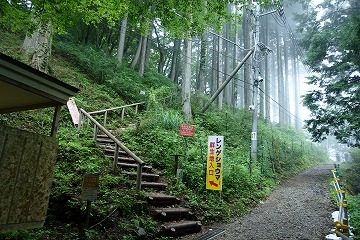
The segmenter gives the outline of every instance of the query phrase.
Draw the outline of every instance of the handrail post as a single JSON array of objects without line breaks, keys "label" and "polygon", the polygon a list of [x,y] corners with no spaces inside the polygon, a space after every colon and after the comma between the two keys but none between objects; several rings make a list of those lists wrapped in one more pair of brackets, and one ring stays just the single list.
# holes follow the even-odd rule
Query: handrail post
[{"label": "handrail post", "polygon": [[78,132],[82,131],[81,130],[83,118],[82,113],[80,110],[79,117],[79,118],[78,122],[79,120],[78,125]]},{"label": "handrail post", "polygon": [[136,187],[137,191],[141,191],[141,187],[142,169],[143,168],[142,164],[138,164],[137,175]]},{"label": "handrail post", "polygon": [[180,170],[179,167],[179,156],[184,156],[181,154],[171,154],[171,156],[174,156],[174,174],[176,177],[180,177],[180,173],[181,174],[179,170]]},{"label": "handrail post", "polygon": [[344,235],[349,236],[350,231],[349,230],[348,225],[349,227],[348,214],[348,206],[347,201],[345,197],[345,192],[343,192],[343,216],[342,223],[347,227],[344,230]]},{"label": "handrail post", "polygon": [[105,111],[104,116],[104,122],[103,126],[105,127],[106,125],[107,115],[108,111]]},{"label": "handrail post", "polygon": [[115,174],[117,170],[117,166],[119,154],[119,145],[115,143],[115,150],[114,154],[113,167],[113,173]]},{"label": "handrail post", "polygon": [[93,135],[94,133],[93,137],[94,141],[97,141],[97,136],[98,128],[96,124],[94,124],[94,131]]},{"label": "handrail post", "polygon": [[122,108],[121,119],[123,122],[124,118],[125,108]]},{"label": "handrail post", "polygon": [[94,138],[96,141],[97,135],[97,133],[98,129],[106,135],[112,140],[115,142],[115,147],[114,160],[113,167],[114,173],[116,170],[120,148],[124,151],[138,163],[136,188],[139,192],[141,190],[142,170],[144,163],[141,159],[132,152],[124,145],[117,139],[104,127],[99,123],[88,113],[85,110],[81,109],[79,110],[84,114],[83,118],[87,117],[93,124],[94,122]]}]

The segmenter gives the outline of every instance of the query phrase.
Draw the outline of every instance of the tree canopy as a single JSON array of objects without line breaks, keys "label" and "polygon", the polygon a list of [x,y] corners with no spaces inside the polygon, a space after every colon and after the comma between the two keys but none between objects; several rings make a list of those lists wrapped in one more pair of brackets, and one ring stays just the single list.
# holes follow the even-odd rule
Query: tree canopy
[{"label": "tree canopy", "polygon": [[[136,27],[144,34],[151,25],[147,22],[159,19],[164,28],[175,36],[181,38],[190,32],[191,35],[201,34],[206,27],[221,28],[226,20],[230,18],[232,14],[226,12],[226,3],[232,3],[246,7],[251,5],[253,1],[245,0],[207,0],[185,1],[163,0],[155,0],[151,1],[145,0],[121,0],[107,1],[91,0],[57,1],[35,0],[30,2],[20,0],[0,1],[0,24],[13,30],[26,29],[31,33],[36,29],[36,24],[50,22],[56,32],[64,32],[80,17],[87,24],[95,24],[104,20],[113,25],[127,14],[131,20],[131,24]],[[259,4],[265,6],[270,4],[271,0],[260,0]]]},{"label": "tree canopy", "polygon": [[360,147],[360,71],[360,2],[356,0],[338,1],[335,5],[333,1],[325,0],[315,8],[308,7],[306,17],[298,15],[297,19],[299,23],[298,30],[303,34],[302,45],[307,50],[306,63],[311,69],[313,74],[309,79],[308,83],[316,86],[313,90],[304,95],[303,103],[311,110],[311,118],[305,121],[306,127],[311,133],[314,140],[319,141],[325,139],[327,135],[333,135],[341,142],[356,147]]}]

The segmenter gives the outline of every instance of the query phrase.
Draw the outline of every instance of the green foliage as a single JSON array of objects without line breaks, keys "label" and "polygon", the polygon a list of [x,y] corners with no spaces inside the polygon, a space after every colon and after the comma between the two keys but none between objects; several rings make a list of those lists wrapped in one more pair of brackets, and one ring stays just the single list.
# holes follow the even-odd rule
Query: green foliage
[{"label": "green foliage", "polygon": [[348,1],[349,8],[337,8],[338,4],[329,1],[325,1],[319,6],[323,9],[321,18],[315,21],[317,9],[313,9],[310,3],[307,8],[307,14],[298,14],[299,28],[304,34],[302,44],[307,51],[306,62],[315,74],[309,78],[309,84],[316,86],[315,90],[308,92],[304,98],[304,105],[310,109],[311,113],[311,119],[306,120],[306,126],[315,141],[320,141],[324,139],[329,135],[335,136],[340,142],[356,147],[360,146],[359,132],[360,126],[360,121],[358,112],[360,111],[360,79],[359,70],[360,66],[359,57],[359,46],[360,42],[359,33],[360,20],[359,16],[359,1]]},{"label": "green foliage", "polygon": [[49,109],[42,109],[38,110],[32,110],[24,112],[17,112],[6,114],[0,114],[0,124],[2,124],[26,130],[32,132],[45,135],[49,135],[50,133],[52,121],[53,110]]},{"label": "green foliage", "polygon": [[341,164],[340,169],[341,169],[342,177],[345,181],[345,186],[344,186],[347,191],[346,197],[348,202],[348,210],[350,218],[350,226],[354,227],[355,231],[355,239],[360,239],[358,232],[358,229],[360,229],[360,178],[359,174],[360,170],[360,149],[357,148],[350,151],[351,156],[351,160]]},{"label": "green foliage", "polygon": [[98,51],[86,45],[76,44],[69,42],[58,42],[55,46],[55,52],[72,63],[72,65],[78,68],[91,79],[96,83],[101,85],[104,90],[113,92],[116,96],[126,101],[138,102],[145,101],[146,95],[141,95],[140,92],[153,88],[157,88],[163,86],[171,87],[174,86],[169,79],[162,77],[151,72],[147,73],[144,77],[140,77],[136,72],[124,66],[120,66],[116,59],[109,57]]},{"label": "green foliage", "polygon": [[0,26],[4,26],[13,31],[24,30],[31,35],[38,24],[45,24],[51,22],[54,32],[64,34],[74,23],[79,18],[83,20],[87,24],[91,23],[95,24],[105,21],[112,27],[115,23],[115,22],[122,18],[127,9],[127,5],[126,1],[109,1],[105,2],[76,0],[72,1],[51,1],[33,0],[30,5],[28,2],[15,0],[13,1],[1,1],[0,6]]},{"label": "green foliage", "polygon": [[346,179],[347,187],[353,195],[360,194],[360,174],[359,176],[360,168],[360,149],[354,149],[350,152],[351,156],[351,161],[345,163],[341,165],[342,173]]},{"label": "green foliage", "polygon": [[[63,77],[60,79],[77,86],[82,90],[75,98],[79,106],[91,110],[117,106],[125,104],[120,98],[125,96],[127,101],[135,102],[140,99],[132,89],[149,89],[147,104],[147,111],[138,117],[138,127],[121,132],[118,137],[129,148],[149,164],[162,171],[170,181],[169,191],[185,200],[184,204],[192,208],[198,217],[205,222],[227,220],[243,214],[252,206],[268,195],[273,187],[283,178],[310,166],[324,161],[326,154],[315,145],[306,141],[306,137],[291,128],[279,128],[261,121],[259,123],[259,144],[258,161],[252,164],[249,158],[250,154],[251,116],[248,110],[231,111],[227,109],[220,111],[213,110],[199,115],[191,122],[195,127],[195,136],[191,138],[179,137],[179,124],[184,120],[176,96],[165,98],[175,91],[173,85],[166,79],[151,72],[140,78],[130,70],[120,67],[95,51],[73,44],[58,43],[55,57],[57,65],[53,68],[54,74]],[[91,226],[98,225],[84,232],[88,239],[135,239],[139,228],[145,229],[147,239],[155,239],[154,234],[157,230],[157,225],[148,216],[140,196],[124,175],[111,175],[111,161],[104,156],[100,148],[88,137],[92,135],[92,129],[86,129],[80,133],[73,127],[67,110],[63,109],[61,113],[62,118],[58,135],[59,141],[59,157],[56,164],[55,175],[49,209],[49,217],[44,229],[12,233],[14,239],[41,239],[51,235],[58,239],[78,239],[79,223],[84,214],[85,202],[79,198],[83,173],[100,173],[100,190],[97,201],[92,204]],[[207,191],[204,186],[204,169],[207,155],[207,139],[209,135],[225,135],[225,144],[223,178],[223,192]],[[51,123],[52,109],[37,111],[17,114],[1,115],[1,122],[27,129],[35,129],[44,133],[50,129],[47,125]],[[172,154],[184,154],[186,142],[186,158],[180,158],[183,175],[182,182],[173,176],[174,160]],[[115,76],[124,76],[127,82],[122,87],[122,79]],[[124,123],[110,122],[111,126],[117,126]]]},{"label": "green foliage", "polygon": [[347,197],[348,205],[349,205],[348,209],[350,218],[350,226],[351,226],[356,230],[354,239],[360,239],[360,237],[358,233],[358,229],[360,229],[360,195],[358,194],[359,195],[349,196]]},{"label": "green foliage", "polygon": [[29,16],[29,12],[27,8],[23,2],[19,1],[11,1],[11,4],[7,1],[1,1],[0,4],[0,26],[1,28],[5,28],[12,31],[13,32],[17,32],[26,30],[30,25],[31,27],[31,22],[28,16]]},{"label": "green foliage", "polygon": [[127,11],[129,2],[122,0],[115,1],[79,1],[83,4],[79,4],[78,10],[84,17],[84,22],[87,24],[91,23],[92,24],[97,24],[105,20],[107,21],[110,26],[113,26],[118,20],[122,18]]},{"label": "green foliage", "polygon": [[[78,134],[76,129],[61,129],[59,132],[59,155],[55,171],[55,176],[51,195],[49,215],[61,219],[58,214],[65,215],[68,221],[72,219],[73,221],[84,214],[86,204],[80,198],[82,178],[85,173],[98,173],[100,176],[100,183],[98,196],[98,200],[92,203],[91,222],[91,226],[101,221],[100,228],[93,228],[85,232],[87,239],[99,239],[102,235],[100,229],[108,229],[110,232],[108,238],[109,240],[113,234],[118,235],[120,231],[125,239],[131,239],[134,234],[134,226],[145,228],[147,236],[152,236],[157,229],[153,222],[143,212],[143,204],[140,195],[126,177],[122,175],[112,175],[110,171],[111,167],[111,159],[104,157],[102,149],[98,147],[94,141],[88,139],[92,132],[91,129],[85,130]],[[120,222],[114,233],[114,222]],[[58,212],[58,207],[62,204],[61,212]],[[66,205],[62,205],[65,201]]]},{"label": "green foliage", "polygon": [[[256,164],[250,162],[250,148],[251,116],[248,111],[241,110],[231,111],[227,110],[219,111],[210,111],[202,115],[198,115],[191,123],[195,126],[195,137],[179,137],[179,126],[182,118],[180,112],[165,109],[154,93],[149,100],[148,107],[149,111],[140,118],[140,126],[136,129],[128,130],[121,133],[121,139],[132,149],[136,149],[137,154],[144,160],[163,172],[174,183],[170,187],[170,191],[187,200],[188,205],[204,222],[210,222],[216,220],[228,220],[233,217],[244,214],[247,209],[266,197],[281,178],[290,176],[312,165],[318,164],[327,160],[327,153],[314,144],[306,141],[306,136],[289,127],[281,128],[274,125],[270,127],[265,122],[259,121],[259,143],[258,160]],[[225,135],[225,143],[223,173],[223,190],[220,198],[218,192],[205,190],[205,174],[207,147],[207,139],[208,135]],[[180,157],[180,165],[183,170],[182,182],[174,178],[174,158],[171,154],[184,154],[186,148],[186,157]],[[250,166],[252,166],[252,174],[250,174]]]}]

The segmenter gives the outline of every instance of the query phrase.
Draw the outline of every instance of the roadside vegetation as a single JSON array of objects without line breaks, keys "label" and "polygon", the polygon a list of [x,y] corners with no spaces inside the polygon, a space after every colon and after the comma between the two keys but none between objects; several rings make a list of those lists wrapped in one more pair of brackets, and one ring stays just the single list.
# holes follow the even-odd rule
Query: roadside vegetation
[{"label": "roadside vegetation", "polygon": [[354,149],[350,152],[351,160],[341,165],[341,169],[345,183],[346,191],[347,195],[346,196],[349,204],[350,224],[355,230],[355,239],[360,239],[359,233],[360,227],[360,174],[359,176],[360,170],[360,149],[356,148],[358,149]]},{"label": "roadside vegetation", "polygon": [[[75,98],[78,107],[90,111],[98,110],[142,101],[146,102],[137,116],[134,112],[128,112],[124,122],[119,122],[119,116],[114,115],[109,117],[109,128],[113,130],[123,128],[130,124],[136,124],[137,128],[126,128],[117,135],[119,139],[146,162],[162,172],[163,176],[170,183],[169,192],[182,198],[187,207],[191,207],[196,216],[205,224],[217,221],[228,221],[244,214],[268,195],[281,180],[312,166],[328,161],[327,153],[317,145],[310,142],[305,134],[289,126],[281,128],[274,124],[259,120],[258,158],[256,163],[250,162],[251,113],[247,110],[229,109],[218,110],[210,109],[204,114],[199,114],[202,104],[193,105],[195,116],[191,122],[195,127],[195,137],[189,138],[179,137],[179,124],[183,122],[179,93],[176,85],[166,78],[150,70],[142,77],[125,66],[121,66],[103,54],[87,47],[58,39],[55,44],[51,74],[63,81],[78,87],[80,91]],[[59,152],[51,196],[47,221],[44,228],[35,230],[16,231],[0,235],[1,239],[124,239],[138,239],[141,234],[146,239],[162,239],[155,234],[158,229],[157,224],[149,216],[141,194],[135,191],[135,187],[124,175],[111,175],[111,162],[91,138],[92,132],[91,126],[79,132],[73,125],[67,109],[63,107],[58,135],[59,141]],[[223,193],[205,190],[204,167],[206,163],[207,139],[211,135],[223,135],[225,140],[223,184]],[[50,129],[52,110],[47,109],[0,115],[0,123],[43,134],[48,134]],[[84,173],[99,173],[101,177],[99,199],[92,204],[89,228],[84,229],[84,214],[86,203],[80,199],[82,177]],[[0,51],[22,61],[26,61],[19,48],[14,48],[12,42],[16,41],[21,42],[18,36],[6,33],[0,33]],[[181,163],[183,171],[182,179],[177,179],[174,175],[174,160],[171,154],[181,154],[186,156]],[[194,104],[208,99],[194,95]],[[144,90],[145,96],[139,93]]]}]

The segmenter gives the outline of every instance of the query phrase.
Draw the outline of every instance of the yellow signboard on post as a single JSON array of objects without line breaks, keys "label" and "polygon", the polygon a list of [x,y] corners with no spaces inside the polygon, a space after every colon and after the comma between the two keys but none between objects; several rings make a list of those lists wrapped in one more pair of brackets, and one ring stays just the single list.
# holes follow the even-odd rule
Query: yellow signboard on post
[{"label": "yellow signboard on post", "polygon": [[222,190],[222,186],[223,164],[223,157],[224,137],[222,136],[209,136],[208,139],[208,154],[207,158],[206,179],[206,189],[213,190],[217,190],[221,191]]}]

